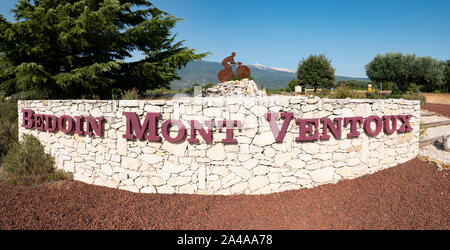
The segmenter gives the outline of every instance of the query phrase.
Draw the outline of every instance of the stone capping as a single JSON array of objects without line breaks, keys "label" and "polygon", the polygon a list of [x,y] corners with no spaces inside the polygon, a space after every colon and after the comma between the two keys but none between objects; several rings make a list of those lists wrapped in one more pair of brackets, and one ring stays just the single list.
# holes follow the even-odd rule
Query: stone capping
[{"label": "stone capping", "polygon": [[[231,194],[264,194],[302,188],[309,188],[346,179],[351,179],[394,166],[416,157],[419,147],[420,101],[399,99],[324,99],[299,96],[276,96],[257,97],[182,97],[166,100],[18,100],[19,139],[24,133],[36,135],[43,144],[46,151],[55,157],[57,168],[74,173],[74,179],[87,183],[143,193]],[[387,135],[382,132],[374,137],[368,136],[359,128],[360,136],[352,139],[346,139],[348,128],[343,128],[341,140],[332,137],[327,141],[296,142],[295,138],[298,134],[298,125],[291,121],[283,142],[275,143],[273,134],[263,115],[268,112],[293,112],[295,118],[307,118],[396,115],[411,114],[412,132]],[[202,122],[209,119],[231,119],[243,121],[243,131],[233,131],[238,144],[225,144],[220,141],[225,137],[224,131],[219,133],[214,127],[213,142],[207,145],[199,135],[200,143],[192,144],[185,140],[180,143],[171,143],[165,140],[154,142],[143,140],[126,140],[122,136],[125,132],[125,118],[121,112],[136,112],[141,120],[146,112],[161,112],[160,126],[165,119],[179,119],[186,127],[186,133],[190,134],[188,120],[194,119]],[[81,136],[59,132],[48,132],[22,128],[22,109],[30,109],[39,114],[105,117],[104,136]],[[252,127],[247,124],[257,124]]]}]

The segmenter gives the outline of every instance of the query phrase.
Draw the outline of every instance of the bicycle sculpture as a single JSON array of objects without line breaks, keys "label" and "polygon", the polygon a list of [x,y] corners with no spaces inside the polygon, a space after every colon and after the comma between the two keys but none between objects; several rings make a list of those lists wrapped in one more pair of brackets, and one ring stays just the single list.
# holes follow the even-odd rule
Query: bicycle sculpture
[{"label": "bicycle sculpture", "polygon": [[236,70],[237,75],[242,79],[244,78],[248,78],[250,75],[250,69],[246,66],[244,65],[240,62],[235,63],[234,60],[234,56],[237,54],[234,52],[232,52],[232,55],[227,57],[223,59],[222,64],[224,67],[224,69],[220,71],[218,75],[218,79],[222,82],[224,82],[229,81],[236,76],[234,73],[231,65],[238,65],[238,67]]}]

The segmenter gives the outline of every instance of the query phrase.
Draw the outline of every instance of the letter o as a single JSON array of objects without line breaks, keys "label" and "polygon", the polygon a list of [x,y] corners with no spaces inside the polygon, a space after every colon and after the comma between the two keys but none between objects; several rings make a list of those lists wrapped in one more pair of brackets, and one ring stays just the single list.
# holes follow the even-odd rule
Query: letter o
[{"label": "letter o", "polygon": [[[72,117],[68,115],[62,115],[58,120],[58,129],[62,132],[68,134],[66,133],[71,133],[73,129],[73,125],[74,121]],[[66,120],[67,120],[67,128],[64,127],[65,122],[63,121]]]},{"label": "letter o", "polygon": [[[382,124],[382,119],[377,116],[368,116],[364,121],[364,125],[363,125],[365,133],[371,136],[375,136],[379,134],[383,127]],[[376,127],[374,131],[370,129],[372,128],[370,126],[373,119],[376,123]]]},{"label": "letter o", "polygon": [[[185,126],[178,120],[171,119],[167,120],[163,123],[161,128],[163,137],[168,141],[171,142],[176,142],[180,141],[185,137],[186,133],[186,129]],[[174,138],[170,137],[170,135],[169,126],[173,125],[173,124],[178,126],[178,135]]]}]

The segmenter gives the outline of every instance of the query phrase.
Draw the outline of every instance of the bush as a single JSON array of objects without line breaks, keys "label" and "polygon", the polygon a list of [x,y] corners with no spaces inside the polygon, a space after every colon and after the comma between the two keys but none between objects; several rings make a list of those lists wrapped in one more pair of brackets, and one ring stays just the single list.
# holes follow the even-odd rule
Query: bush
[{"label": "bush", "polygon": [[407,92],[412,93],[416,93],[420,91],[421,86],[416,85],[415,83],[411,83],[408,88]]},{"label": "bush", "polygon": [[8,151],[12,144],[17,141],[18,129],[17,117],[18,117],[17,103],[14,99],[9,101],[0,101],[0,164],[2,158]]},{"label": "bush", "polygon": [[330,97],[332,95],[331,92],[331,90],[329,89],[323,89],[319,91],[316,91],[315,95],[320,96],[318,97],[323,98]]},{"label": "bush", "polygon": [[366,94],[366,98],[371,99],[385,99],[386,97],[386,95],[384,94],[377,93],[379,92],[377,91],[373,92],[367,92]]},{"label": "bush", "polygon": [[403,92],[398,88],[396,84],[394,84],[393,87],[391,94],[391,96],[396,96],[401,95],[399,96],[403,95]]},{"label": "bush", "polygon": [[408,100],[420,100],[420,105],[422,106],[426,104],[426,97],[422,95],[414,93],[410,93],[402,95],[402,98]]},{"label": "bush", "polygon": [[[177,93],[175,91],[167,89],[168,88],[160,88],[156,89],[150,89],[145,91],[144,93],[144,97],[149,98],[159,98],[163,96],[164,95],[173,94]],[[184,90],[182,91],[187,91],[183,93],[189,93],[190,90]],[[193,87],[192,89],[192,94],[193,92]]]},{"label": "bush", "polygon": [[126,90],[122,92],[122,94],[121,99],[124,100],[136,100],[140,98],[139,93],[138,95],[138,90],[135,88],[134,88],[130,90]]},{"label": "bush", "polygon": [[51,181],[55,181],[69,178],[69,175],[60,170],[56,170],[54,167],[54,160],[52,156],[44,152],[44,147],[37,138],[32,135],[24,135],[23,140],[19,143],[14,143],[8,152],[4,159],[4,169],[8,179],[12,184],[21,185],[33,185]]},{"label": "bush", "polygon": [[[234,81],[238,80],[239,81],[245,79],[243,78],[242,78],[236,74],[235,73],[234,77],[231,78],[230,81]],[[253,80],[254,80],[254,79],[251,75],[246,79]]]},{"label": "bush", "polygon": [[342,85],[333,90],[334,91],[329,94],[330,98],[339,99],[351,98],[358,99],[365,98],[365,96],[364,95],[353,90],[349,87],[345,85]]}]

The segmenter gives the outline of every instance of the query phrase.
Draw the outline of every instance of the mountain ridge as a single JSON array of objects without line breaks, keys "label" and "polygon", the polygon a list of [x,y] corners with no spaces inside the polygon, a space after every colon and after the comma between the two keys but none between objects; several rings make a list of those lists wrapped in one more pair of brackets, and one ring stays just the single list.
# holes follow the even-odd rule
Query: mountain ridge
[{"label": "mountain ridge", "polygon": [[[217,77],[218,72],[224,68],[219,62],[203,61],[194,61],[189,63],[183,68],[177,71],[177,75],[182,79],[172,81],[170,85],[172,89],[178,89],[189,88],[193,86],[193,84],[203,84],[211,82],[218,83],[219,81]],[[264,85],[265,88],[270,89],[278,89],[287,87],[289,82],[296,77],[296,72],[292,70],[265,66],[260,64],[248,64],[247,66],[250,68],[251,74],[258,86]],[[337,80],[350,80],[371,81],[367,78],[363,78],[343,76],[336,76]],[[234,65],[233,70],[237,69]]]}]

